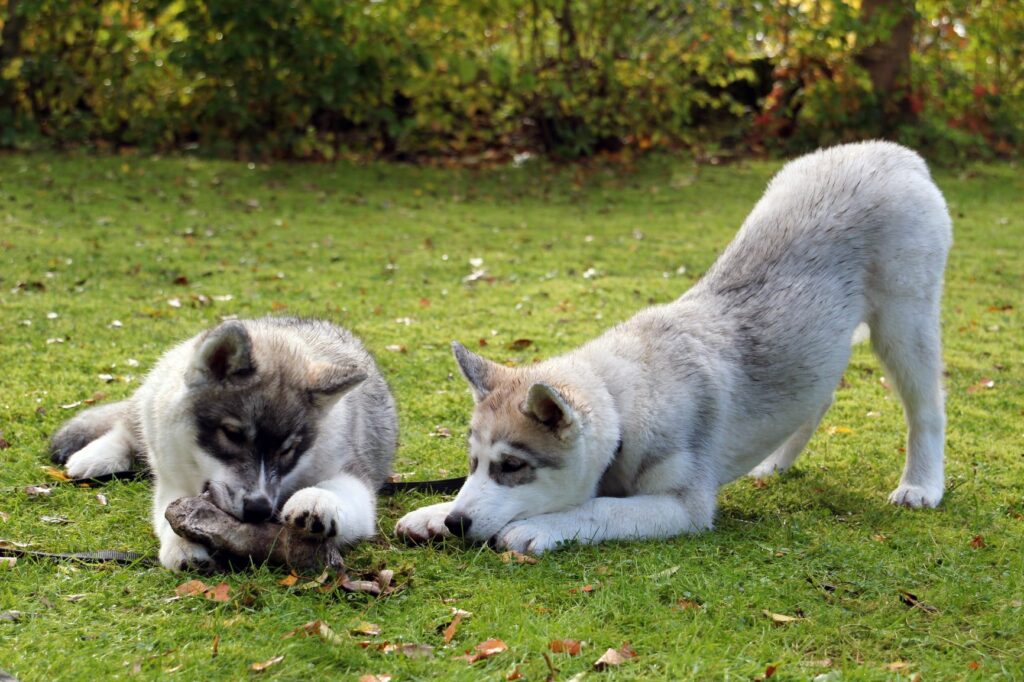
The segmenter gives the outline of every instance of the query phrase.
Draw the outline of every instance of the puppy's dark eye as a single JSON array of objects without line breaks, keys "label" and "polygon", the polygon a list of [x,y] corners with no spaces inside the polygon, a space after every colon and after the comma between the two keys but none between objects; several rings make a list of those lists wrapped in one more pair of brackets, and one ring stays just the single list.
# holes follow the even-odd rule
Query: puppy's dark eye
[{"label": "puppy's dark eye", "polygon": [[527,463],[522,459],[512,456],[505,456],[501,462],[501,473],[512,473],[520,470],[527,466]]},{"label": "puppy's dark eye", "polygon": [[232,443],[240,446],[246,444],[247,438],[244,432],[240,429],[232,425],[226,424],[221,424],[221,431],[228,440]]}]

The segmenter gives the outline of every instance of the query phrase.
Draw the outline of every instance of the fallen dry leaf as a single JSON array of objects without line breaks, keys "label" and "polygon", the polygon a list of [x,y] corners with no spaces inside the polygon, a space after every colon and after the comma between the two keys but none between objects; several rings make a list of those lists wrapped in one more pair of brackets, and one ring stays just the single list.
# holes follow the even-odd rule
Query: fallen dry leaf
[{"label": "fallen dry leaf", "polygon": [[52,516],[44,515],[39,517],[42,522],[55,525],[65,525],[71,523],[71,521],[68,517],[64,516]]},{"label": "fallen dry leaf", "polygon": [[523,350],[533,345],[533,341],[531,339],[522,338],[514,340],[508,344],[508,350]]},{"label": "fallen dry leaf", "polygon": [[250,665],[250,669],[256,672],[261,672],[272,666],[276,665],[282,661],[285,655],[279,655],[262,662],[255,662]]},{"label": "fallen dry leaf", "polygon": [[362,621],[350,630],[354,634],[369,636],[377,636],[381,634],[381,627],[377,624],[366,621]]},{"label": "fallen dry leaf", "polygon": [[456,609],[455,612],[454,617],[450,623],[446,626],[443,632],[443,640],[446,645],[453,639],[458,627],[462,620],[465,612]]},{"label": "fallen dry leaf", "polygon": [[108,506],[109,503],[107,497],[101,493],[97,493],[95,496],[96,499],[101,506]]},{"label": "fallen dry leaf", "polygon": [[290,587],[295,585],[299,578],[298,574],[293,571],[279,581],[278,580],[278,584],[283,586]]},{"label": "fallen dry leaf", "polygon": [[507,674],[505,678],[508,682],[512,682],[523,679],[523,674],[517,666],[513,671]]},{"label": "fallen dry leaf", "polygon": [[464,660],[471,664],[498,654],[507,650],[507,646],[502,640],[496,639],[489,639],[476,645],[473,650],[476,653],[468,653],[464,655],[455,657],[456,660]]},{"label": "fallen dry leaf", "polygon": [[974,549],[980,549],[986,547],[983,535],[975,535],[970,542],[970,546]]},{"label": "fallen dry leaf", "polygon": [[389,682],[392,680],[392,676],[389,674],[365,674],[358,677],[358,682]]},{"label": "fallen dry leaf", "polygon": [[52,494],[52,489],[44,486],[28,486],[23,490],[29,497],[48,496]]},{"label": "fallen dry leaf", "polygon": [[508,550],[499,555],[500,560],[504,563],[509,563],[514,562],[522,564],[524,563],[533,565],[538,563],[538,559],[532,556],[526,555],[514,550]]},{"label": "fallen dry leaf", "polygon": [[763,613],[767,618],[771,620],[774,625],[785,625],[802,620],[804,619],[799,616],[792,616],[781,614],[771,612],[767,610],[763,610]]},{"label": "fallen dry leaf", "polygon": [[226,583],[221,583],[213,587],[207,589],[204,594],[206,599],[218,602],[227,602],[229,599],[230,586]]},{"label": "fallen dry leaf", "polygon": [[557,639],[549,642],[547,647],[554,653],[566,653],[571,656],[576,656],[580,654],[581,650],[581,643],[579,640],[569,639]]},{"label": "fallen dry leaf", "polygon": [[904,604],[912,608],[917,608],[932,614],[938,613],[938,609],[935,607],[919,600],[919,599],[916,595],[905,590],[900,590],[899,595],[900,601]]},{"label": "fallen dry leaf", "polygon": [[906,669],[911,666],[908,662],[902,661],[894,661],[883,666],[884,669],[891,671],[897,671]]},{"label": "fallen dry leaf", "polygon": [[391,344],[385,346],[385,350],[396,353],[407,353],[407,347],[403,344]]},{"label": "fallen dry leaf", "polygon": [[587,584],[579,588],[570,588],[569,593],[590,593],[594,591],[598,587],[599,583],[593,584]]},{"label": "fallen dry leaf", "polygon": [[41,467],[45,474],[50,477],[64,482],[72,480],[64,471],[50,466]]},{"label": "fallen dry leaf", "polygon": [[776,673],[777,667],[773,665],[767,665],[762,679],[769,679]]},{"label": "fallen dry leaf", "polygon": [[211,649],[211,657],[215,659],[218,655],[219,649],[219,643],[221,638],[221,634],[216,634],[213,639]]},{"label": "fallen dry leaf", "polygon": [[634,658],[637,654],[628,643],[624,643],[618,650],[609,648],[603,654],[593,665],[594,669],[598,671],[603,671],[609,667],[621,665],[630,659]]},{"label": "fallen dry leaf", "polygon": [[701,603],[685,598],[678,599],[673,607],[677,610],[697,610],[703,608]]},{"label": "fallen dry leaf", "polygon": [[81,601],[88,596],[85,594],[73,594],[67,595],[61,597],[66,601],[73,603]]},{"label": "fallen dry leaf", "polygon": [[376,648],[383,653],[387,653],[398,652],[409,658],[416,658],[431,657],[435,648],[431,645],[410,643],[393,644],[388,642],[383,642]]},{"label": "fallen dry leaf", "polygon": [[343,638],[333,631],[325,621],[318,619],[309,622],[283,635],[281,639],[286,639],[298,635],[305,637],[316,636],[329,643],[334,644],[343,644]]},{"label": "fallen dry leaf", "polygon": [[967,394],[974,394],[984,390],[994,388],[995,384],[994,380],[987,378],[983,378],[976,383],[966,389]]},{"label": "fallen dry leaf", "polygon": [[190,580],[176,587],[174,592],[179,596],[190,596],[204,593],[208,587],[201,580]]}]

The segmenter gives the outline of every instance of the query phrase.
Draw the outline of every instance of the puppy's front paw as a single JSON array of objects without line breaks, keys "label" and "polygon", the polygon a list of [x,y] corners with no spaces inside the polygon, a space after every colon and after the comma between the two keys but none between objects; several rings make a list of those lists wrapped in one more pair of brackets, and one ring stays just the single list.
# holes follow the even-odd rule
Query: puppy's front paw
[{"label": "puppy's front paw", "polygon": [[891,504],[913,508],[933,508],[937,506],[943,497],[943,490],[941,486],[920,486],[901,484],[896,490],[891,493],[888,499]]},{"label": "puppy's front paw", "polygon": [[335,495],[329,491],[310,487],[296,492],[284,505],[281,516],[284,523],[310,535],[326,538],[334,538],[340,534],[344,528],[341,508]]},{"label": "puppy's front paw", "polygon": [[441,503],[420,508],[408,513],[399,520],[395,527],[395,534],[400,538],[408,542],[417,543],[423,543],[435,538],[440,538],[450,536],[450,532],[445,525],[445,520],[450,511],[451,503]]},{"label": "puppy's front paw", "polygon": [[526,554],[534,554],[538,555],[556,548],[566,540],[561,535],[552,531],[547,524],[530,519],[511,522],[500,530],[490,542],[498,550],[511,550]]},{"label": "puppy's front paw", "polygon": [[160,563],[166,568],[174,572],[193,571],[204,573],[213,572],[217,567],[217,563],[205,547],[174,534],[168,533],[161,543],[159,554]]}]

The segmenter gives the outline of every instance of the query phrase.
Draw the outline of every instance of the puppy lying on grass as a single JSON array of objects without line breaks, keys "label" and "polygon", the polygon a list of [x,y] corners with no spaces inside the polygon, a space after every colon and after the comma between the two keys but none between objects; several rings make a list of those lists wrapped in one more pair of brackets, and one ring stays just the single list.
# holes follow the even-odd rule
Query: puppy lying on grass
[{"label": "puppy lying on grass", "polygon": [[905,407],[908,429],[905,470],[889,501],[910,507],[935,507],[943,496],[944,415],[939,318],[943,272],[951,239],[951,222],[941,194],[920,156],[896,144],[872,142],[828,148],[792,161],[779,172],[720,258],[691,290],[672,303],[649,308],[574,351],[533,366],[510,368],[483,359],[455,342],[453,353],[476,401],[469,438],[469,476],[455,500],[415,510],[398,521],[396,534],[415,541],[451,534],[519,551],[540,553],[568,541],[592,543],[610,539],[665,538],[712,528],[718,487],[745,473],[762,476],[790,467],[814,432],[847,365],[854,330],[864,322],[870,327],[872,345],[894,382]]},{"label": "puppy lying on grass", "polygon": [[163,356],[134,395],[125,401],[89,409],[69,420],[51,439],[52,458],[76,478],[94,477],[128,469],[136,457],[144,457],[155,476],[153,522],[160,541],[159,561],[170,570],[209,569],[215,565],[208,547],[175,533],[164,514],[174,499],[195,497],[208,490],[216,507],[249,524],[278,519],[297,532],[342,546],[373,535],[376,529],[376,492],[388,476],[397,442],[397,414],[392,396],[372,357],[351,333],[326,321],[269,317],[225,322],[178,345]]}]

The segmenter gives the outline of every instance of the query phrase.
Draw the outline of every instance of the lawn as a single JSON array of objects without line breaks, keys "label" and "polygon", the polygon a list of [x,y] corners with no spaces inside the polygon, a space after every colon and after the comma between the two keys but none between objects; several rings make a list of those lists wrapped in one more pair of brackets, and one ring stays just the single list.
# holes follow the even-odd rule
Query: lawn
[{"label": "lawn", "polygon": [[[439,498],[409,493],[381,500],[380,537],[347,553],[351,574],[393,569],[397,590],[382,597],[313,589],[279,584],[287,573],[265,567],[202,579],[230,586],[227,602],[176,596],[175,588],[189,578],[149,566],[57,564],[23,558],[0,571],[0,668],[24,680],[124,677],[315,679],[387,674],[395,679],[543,679],[557,668],[556,679],[748,679],[1022,679],[1024,673],[1024,184],[1019,167],[1003,164],[936,171],[956,224],[943,315],[948,398],[947,494],[939,510],[910,511],[885,504],[903,465],[903,411],[868,348],[857,347],[831,410],[793,471],[765,482],[742,479],[722,489],[715,532],[672,540],[571,547],[530,563],[504,562],[496,552],[455,542],[407,548],[389,534],[398,516]],[[119,549],[155,554],[146,481],[112,483],[98,490],[59,485],[46,474],[48,436],[85,401],[118,399],[132,392],[164,348],[229,315],[281,314],[328,317],[354,330],[375,353],[399,402],[402,438],[394,469],[408,479],[462,475],[471,399],[449,353],[453,338],[498,361],[527,363],[568,350],[645,305],[671,300],[692,285],[724,247],[779,164],[753,161],[717,167],[664,157],[626,166],[555,167],[532,161],[518,168],[448,170],[377,164],[298,165],[229,163],[177,158],[12,155],[0,157],[0,463],[0,537],[52,551]],[[602,673],[592,669],[601,654],[628,641],[637,656]],[[491,637],[504,641],[508,650],[474,663],[458,658]],[[320,618],[335,636],[284,636]],[[580,655],[551,652],[549,642],[565,638],[582,641]],[[453,607],[469,612],[444,642]],[[24,487],[50,480],[51,495],[29,496]],[[258,674],[249,665],[284,657]]]}]

